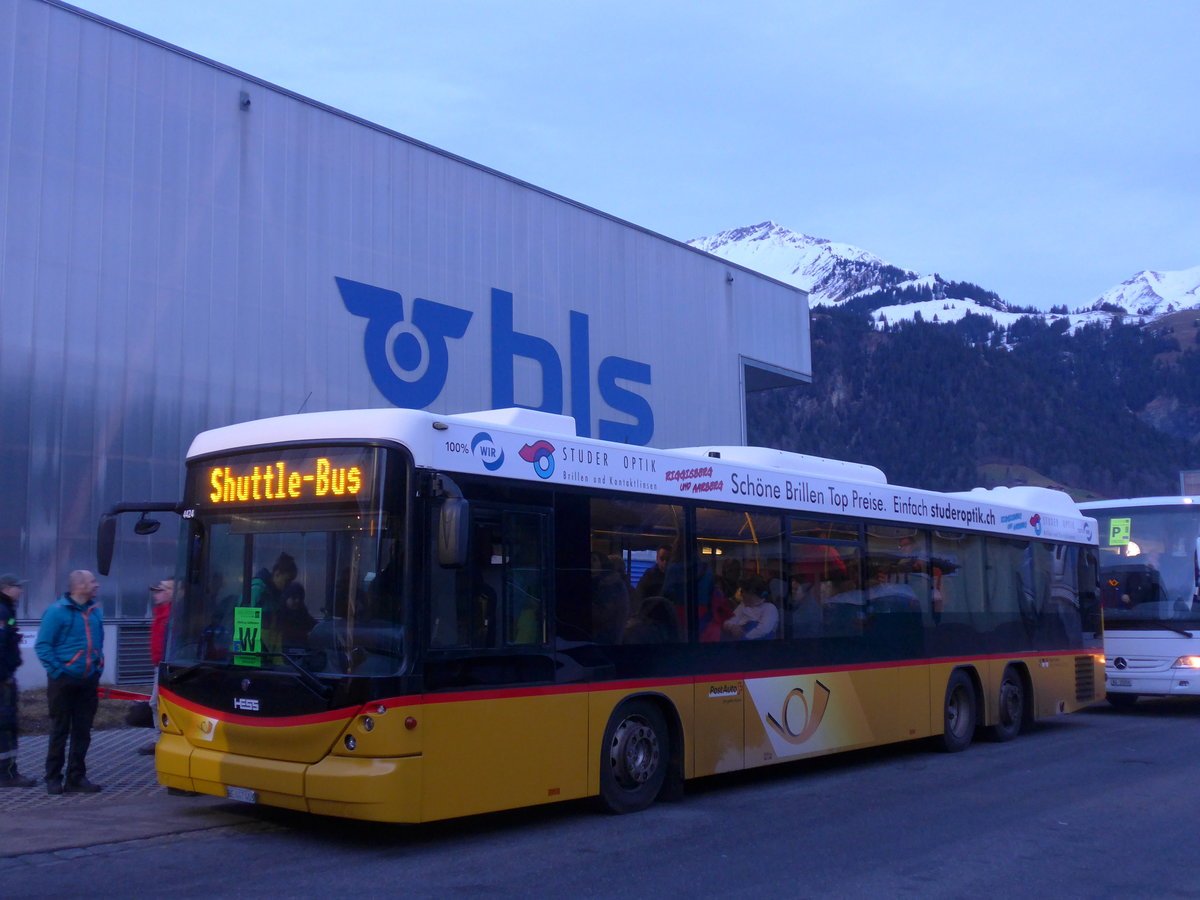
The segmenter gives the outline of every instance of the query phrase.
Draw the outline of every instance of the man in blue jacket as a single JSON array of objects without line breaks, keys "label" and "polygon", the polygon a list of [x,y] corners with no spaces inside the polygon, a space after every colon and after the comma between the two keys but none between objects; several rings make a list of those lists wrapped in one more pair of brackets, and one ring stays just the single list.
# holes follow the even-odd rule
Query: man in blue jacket
[{"label": "man in blue jacket", "polygon": [[[102,608],[94,601],[100,587],[92,572],[78,569],[69,575],[67,592],[44,613],[39,629],[34,651],[48,673],[48,700],[51,728],[46,761],[46,782],[48,794],[60,794],[64,792],[97,793],[102,788],[87,779],[85,760],[91,737],[91,728],[98,705],[97,689],[104,662]],[[64,783],[63,768],[69,736],[70,742],[69,757],[66,761],[66,777]]]}]

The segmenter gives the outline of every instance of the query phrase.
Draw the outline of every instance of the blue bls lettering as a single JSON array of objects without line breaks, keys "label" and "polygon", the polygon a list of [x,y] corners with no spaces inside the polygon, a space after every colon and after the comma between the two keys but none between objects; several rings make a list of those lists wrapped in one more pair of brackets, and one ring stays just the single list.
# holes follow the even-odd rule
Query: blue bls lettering
[{"label": "blue bls lettering", "polygon": [[[351,314],[368,319],[364,337],[364,354],[373,382],[388,401],[399,407],[421,409],[433,403],[443,391],[449,370],[448,340],[462,338],[474,314],[470,311],[421,298],[412,300],[410,319],[405,321],[403,298],[398,292],[339,277],[334,277],[345,306]],[[524,406],[562,415],[564,408],[563,365],[558,353],[549,341],[515,330],[512,293],[492,289],[491,363],[493,408]],[[602,358],[597,369],[597,384],[601,398],[610,408],[631,418],[632,423],[599,419],[599,438],[634,444],[648,444],[654,433],[654,414],[646,398],[617,382],[651,385],[651,366],[618,356]],[[589,316],[572,310],[569,314],[570,392],[571,408],[580,436],[592,436]],[[537,362],[541,375],[541,403],[537,408],[515,402],[514,361],[517,356]]]},{"label": "blue bls lettering", "polygon": [[[523,406],[557,414],[563,414],[563,382],[562,363],[554,347],[544,339],[515,331],[512,294],[499,289],[492,289],[492,404],[494,408]],[[602,359],[596,373],[601,398],[614,410],[630,416],[634,421],[630,423],[599,419],[599,438],[633,444],[648,444],[654,432],[654,413],[645,397],[617,384],[622,381],[651,385],[651,369],[649,365],[617,356]],[[571,407],[579,436],[591,437],[589,321],[587,315],[571,310],[569,323]],[[541,373],[541,403],[536,408],[515,401],[514,360],[517,356],[537,362]]]},{"label": "blue bls lettering", "polygon": [[404,321],[403,297],[397,292],[335,276],[346,309],[354,315],[368,319],[364,337],[364,353],[372,380],[388,401],[399,407],[418,409],[426,407],[438,397],[444,387],[449,367],[448,340],[461,338],[465,333],[473,312],[420,298],[414,299],[411,310],[411,321]]}]

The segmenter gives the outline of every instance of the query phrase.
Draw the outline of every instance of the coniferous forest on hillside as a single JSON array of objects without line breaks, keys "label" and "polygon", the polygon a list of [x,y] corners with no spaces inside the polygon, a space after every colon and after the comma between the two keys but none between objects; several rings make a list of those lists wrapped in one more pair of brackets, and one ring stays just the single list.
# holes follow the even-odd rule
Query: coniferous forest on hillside
[{"label": "coniferous forest on hillside", "polygon": [[952,325],[917,320],[875,329],[864,311],[819,307],[812,312],[813,384],[751,394],[747,410],[749,443],[876,465],[892,483],[942,491],[1020,484],[1043,484],[1067,489],[1077,499],[1178,494],[1181,471],[1200,467],[1200,349],[1195,344],[1198,312],[1179,314],[1186,324],[1086,326],[1072,335],[1063,320],[1050,326],[1043,317],[1025,317],[1006,329],[983,316],[971,315]]}]

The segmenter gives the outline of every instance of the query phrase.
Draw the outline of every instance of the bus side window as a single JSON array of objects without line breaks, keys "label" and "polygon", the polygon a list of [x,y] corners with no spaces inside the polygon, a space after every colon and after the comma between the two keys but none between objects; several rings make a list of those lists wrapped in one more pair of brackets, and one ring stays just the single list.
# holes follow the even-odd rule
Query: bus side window
[{"label": "bus side window", "polygon": [[469,572],[464,586],[466,590],[466,600],[460,608],[460,628],[468,637],[471,647],[482,648],[495,646],[498,604],[502,586],[499,568],[496,564],[498,546],[491,527],[481,523],[472,529]]},{"label": "bus side window", "polygon": [[503,596],[506,613],[506,636],[508,644],[527,645],[539,645],[547,643],[546,620],[549,584],[546,551],[548,532],[548,517],[540,513],[510,511],[504,514],[504,545]]}]

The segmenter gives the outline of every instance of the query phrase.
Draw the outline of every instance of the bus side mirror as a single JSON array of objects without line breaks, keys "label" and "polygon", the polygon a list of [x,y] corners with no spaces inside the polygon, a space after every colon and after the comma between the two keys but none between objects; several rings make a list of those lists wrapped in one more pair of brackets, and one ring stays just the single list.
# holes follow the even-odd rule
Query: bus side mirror
[{"label": "bus side mirror", "polygon": [[444,568],[460,568],[466,565],[467,559],[469,531],[469,502],[462,498],[447,498],[442,501],[439,513],[437,543],[438,564]]},{"label": "bus side mirror", "polygon": [[138,535],[144,536],[156,533],[159,529],[161,523],[155,519],[148,518],[144,511],[134,526],[134,532]]},{"label": "bus side mirror", "polygon": [[116,525],[116,516],[109,514],[104,514],[99,521],[97,535],[97,570],[101,576],[108,576],[110,569],[115,545]]}]

